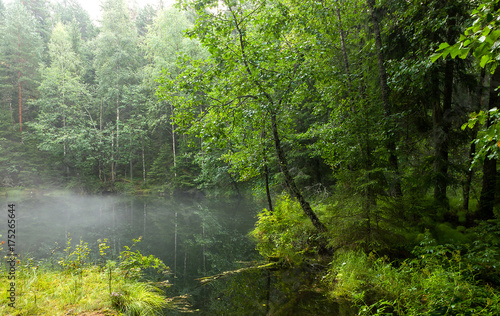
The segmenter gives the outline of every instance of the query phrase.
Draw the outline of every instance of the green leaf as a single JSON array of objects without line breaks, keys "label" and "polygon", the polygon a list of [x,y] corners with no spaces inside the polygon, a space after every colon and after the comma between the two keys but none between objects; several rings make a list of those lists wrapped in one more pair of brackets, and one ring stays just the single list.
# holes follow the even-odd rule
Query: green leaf
[{"label": "green leaf", "polygon": [[491,57],[488,55],[483,55],[481,58],[480,63],[480,67],[484,68],[486,64],[490,61]]},{"label": "green leaf", "polygon": [[437,61],[443,54],[444,53],[435,53],[430,56],[431,62],[433,62],[433,63]]},{"label": "green leaf", "polygon": [[462,49],[460,55],[458,56],[462,59],[465,59],[468,55],[469,51],[470,53],[471,48],[470,47],[468,48],[463,50]]},{"label": "green leaf", "polygon": [[453,48],[450,52],[450,57],[454,59],[457,55],[461,54],[461,49],[458,47],[453,46]]},{"label": "green leaf", "polygon": [[438,49],[436,50],[438,51],[442,50],[450,46],[448,43],[445,42],[440,44]]}]

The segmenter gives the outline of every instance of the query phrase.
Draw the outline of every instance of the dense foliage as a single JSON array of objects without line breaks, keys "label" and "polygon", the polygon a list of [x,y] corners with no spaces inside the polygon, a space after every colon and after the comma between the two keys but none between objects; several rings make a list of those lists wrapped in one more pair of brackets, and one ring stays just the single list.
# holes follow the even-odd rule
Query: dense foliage
[{"label": "dense foliage", "polygon": [[[312,1],[280,0],[179,0],[175,8],[129,7],[124,0],[103,0],[101,21],[95,24],[75,0],[53,5],[47,1],[15,1],[0,6],[0,182],[3,187],[64,186],[87,192],[157,189],[160,193],[201,190],[210,194],[241,194],[245,188],[267,203],[252,234],[262,255],[291,265],[302,264],[309,258],[348,250],[382,254],[397,262],[393,265],[355,252],[336,258],[326,278],[335,296],[351,295],[362,312],[376,314],[385,310],[410,314],[497,312],[499,279],[485,269],[493,264],[476,261],[487,255],[498,259],[498,199],[497,162],[500,145],[499,92],[500,5],[498,0],[343,0]],[[395,275],[394,279],[378,280],[379,274],[344,277],[351,265],[360,270],[380,271],[380,276]],[[366,287],[378,292],[366,300],[363,291]],[[425,275],[419,280],[412,279],[413,272]],[[454,284],[465,289],[446,292]],[[431,256],[421,254],[432,245]],[[442,298],[435,292],[442,286]],[[346,266],[335,265],[344,259]]]}]

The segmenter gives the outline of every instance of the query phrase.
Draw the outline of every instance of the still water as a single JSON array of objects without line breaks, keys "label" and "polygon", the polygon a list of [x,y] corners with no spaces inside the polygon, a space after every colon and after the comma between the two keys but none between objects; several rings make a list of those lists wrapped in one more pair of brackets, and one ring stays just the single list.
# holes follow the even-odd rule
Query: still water
[{"label": "still water", "polygon": [[246,236],[255,223],[255,216],[261,207],[248,200],[189,198],[134,197],[118,196],[44,195],[38,194],[24,198],[2,197],[1,202],[5,211],[0,213],[4,218],[0,220],[3,226],[0,231],[4,240],[7,235],[7,208],[9,203],[15,203],[16,225],[16,241],[15,250],[21,257],[56,261],[65,247],[69,235],[75,247],[81,240],[88,243],[89,247],[94,250],[98,249],[98,240],[107,238],[111,253],[116,257],[125,245],[132,246],[132,240],[142,236],[142,240],[137,246],[141,253],[148,255],[152,254],[162,259],[172,272],[167,278],[172,285],[167,294],[172,296],[187,294],[192,309],[207,310],[214,303],[210,300],[220,301],[220,297],[211,297],[214,292],[201,287],[198,278],[242,267],[247,262],[258,259],[254,243]]}]

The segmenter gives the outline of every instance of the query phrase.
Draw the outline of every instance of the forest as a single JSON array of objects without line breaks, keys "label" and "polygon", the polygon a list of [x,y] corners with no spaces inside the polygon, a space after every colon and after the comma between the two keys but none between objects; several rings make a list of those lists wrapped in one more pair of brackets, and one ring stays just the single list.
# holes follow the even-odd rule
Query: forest
[{"label": "forest", "polygon": [[[321,292],[326,301],[347,300],[348,309],[362,315],[500,315],[500,220],[497,163],[500,146],[500,70],[500,0],[179,0],[172,8],[159,4],[139,7],[122,0],[102,0],[100,21],[93,21],[77,0],[16,0],[5,4],[0,0],[0,186],[4,188],[18,187],[41,191],[56,187],[84,194],[184,194],[209,197],[250,196],[265,203],[251,234],[263,259],[289,269],[299,267],[322,281],[311,281],[304,291]],[[305,295],[295,297],[294,306],[321,315],[327,303],[310,303]],[[286,315],[287,310],[268,306],[265,314]]]}]

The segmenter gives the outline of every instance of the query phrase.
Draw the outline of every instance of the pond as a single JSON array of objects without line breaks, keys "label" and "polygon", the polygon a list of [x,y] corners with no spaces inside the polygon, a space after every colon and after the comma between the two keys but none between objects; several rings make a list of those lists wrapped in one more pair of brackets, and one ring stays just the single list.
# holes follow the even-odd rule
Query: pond
[{"label": "pond", "polygon": [[202,287],[196,279],[234,269],[240,268],[250,261],[258,259],[254,243],[246,236],[255,223],[255,217],[260,208],[257,204],[250,200],[224,199],[225,200],[185,197],[172,198],[152,197],[105,196],[89,196],[65,194],[53,196],[38,194],[26,198],[4,197],[0,200],[4,209],[1,229],[2,241],[7,237],[7,211],[9,203],[15,203],[16,229],[16,241],[15,250],[22,257],[55,262],[61,257],[69,236],[73,247],[83,240],[93,250],[98,250],[98,239],[107,239],[110,247],[109,251],[115,258],[125,245],[131,246],[134,239],[143,238],[136,248],[146,255],[152,254],[163,260],[170,269],[171,274],[166,277],[172,285],[166,294],[172,296],[185,295],[193,310],[198,309],[200,313],[209,308],[214,297],[213,287]]}]

